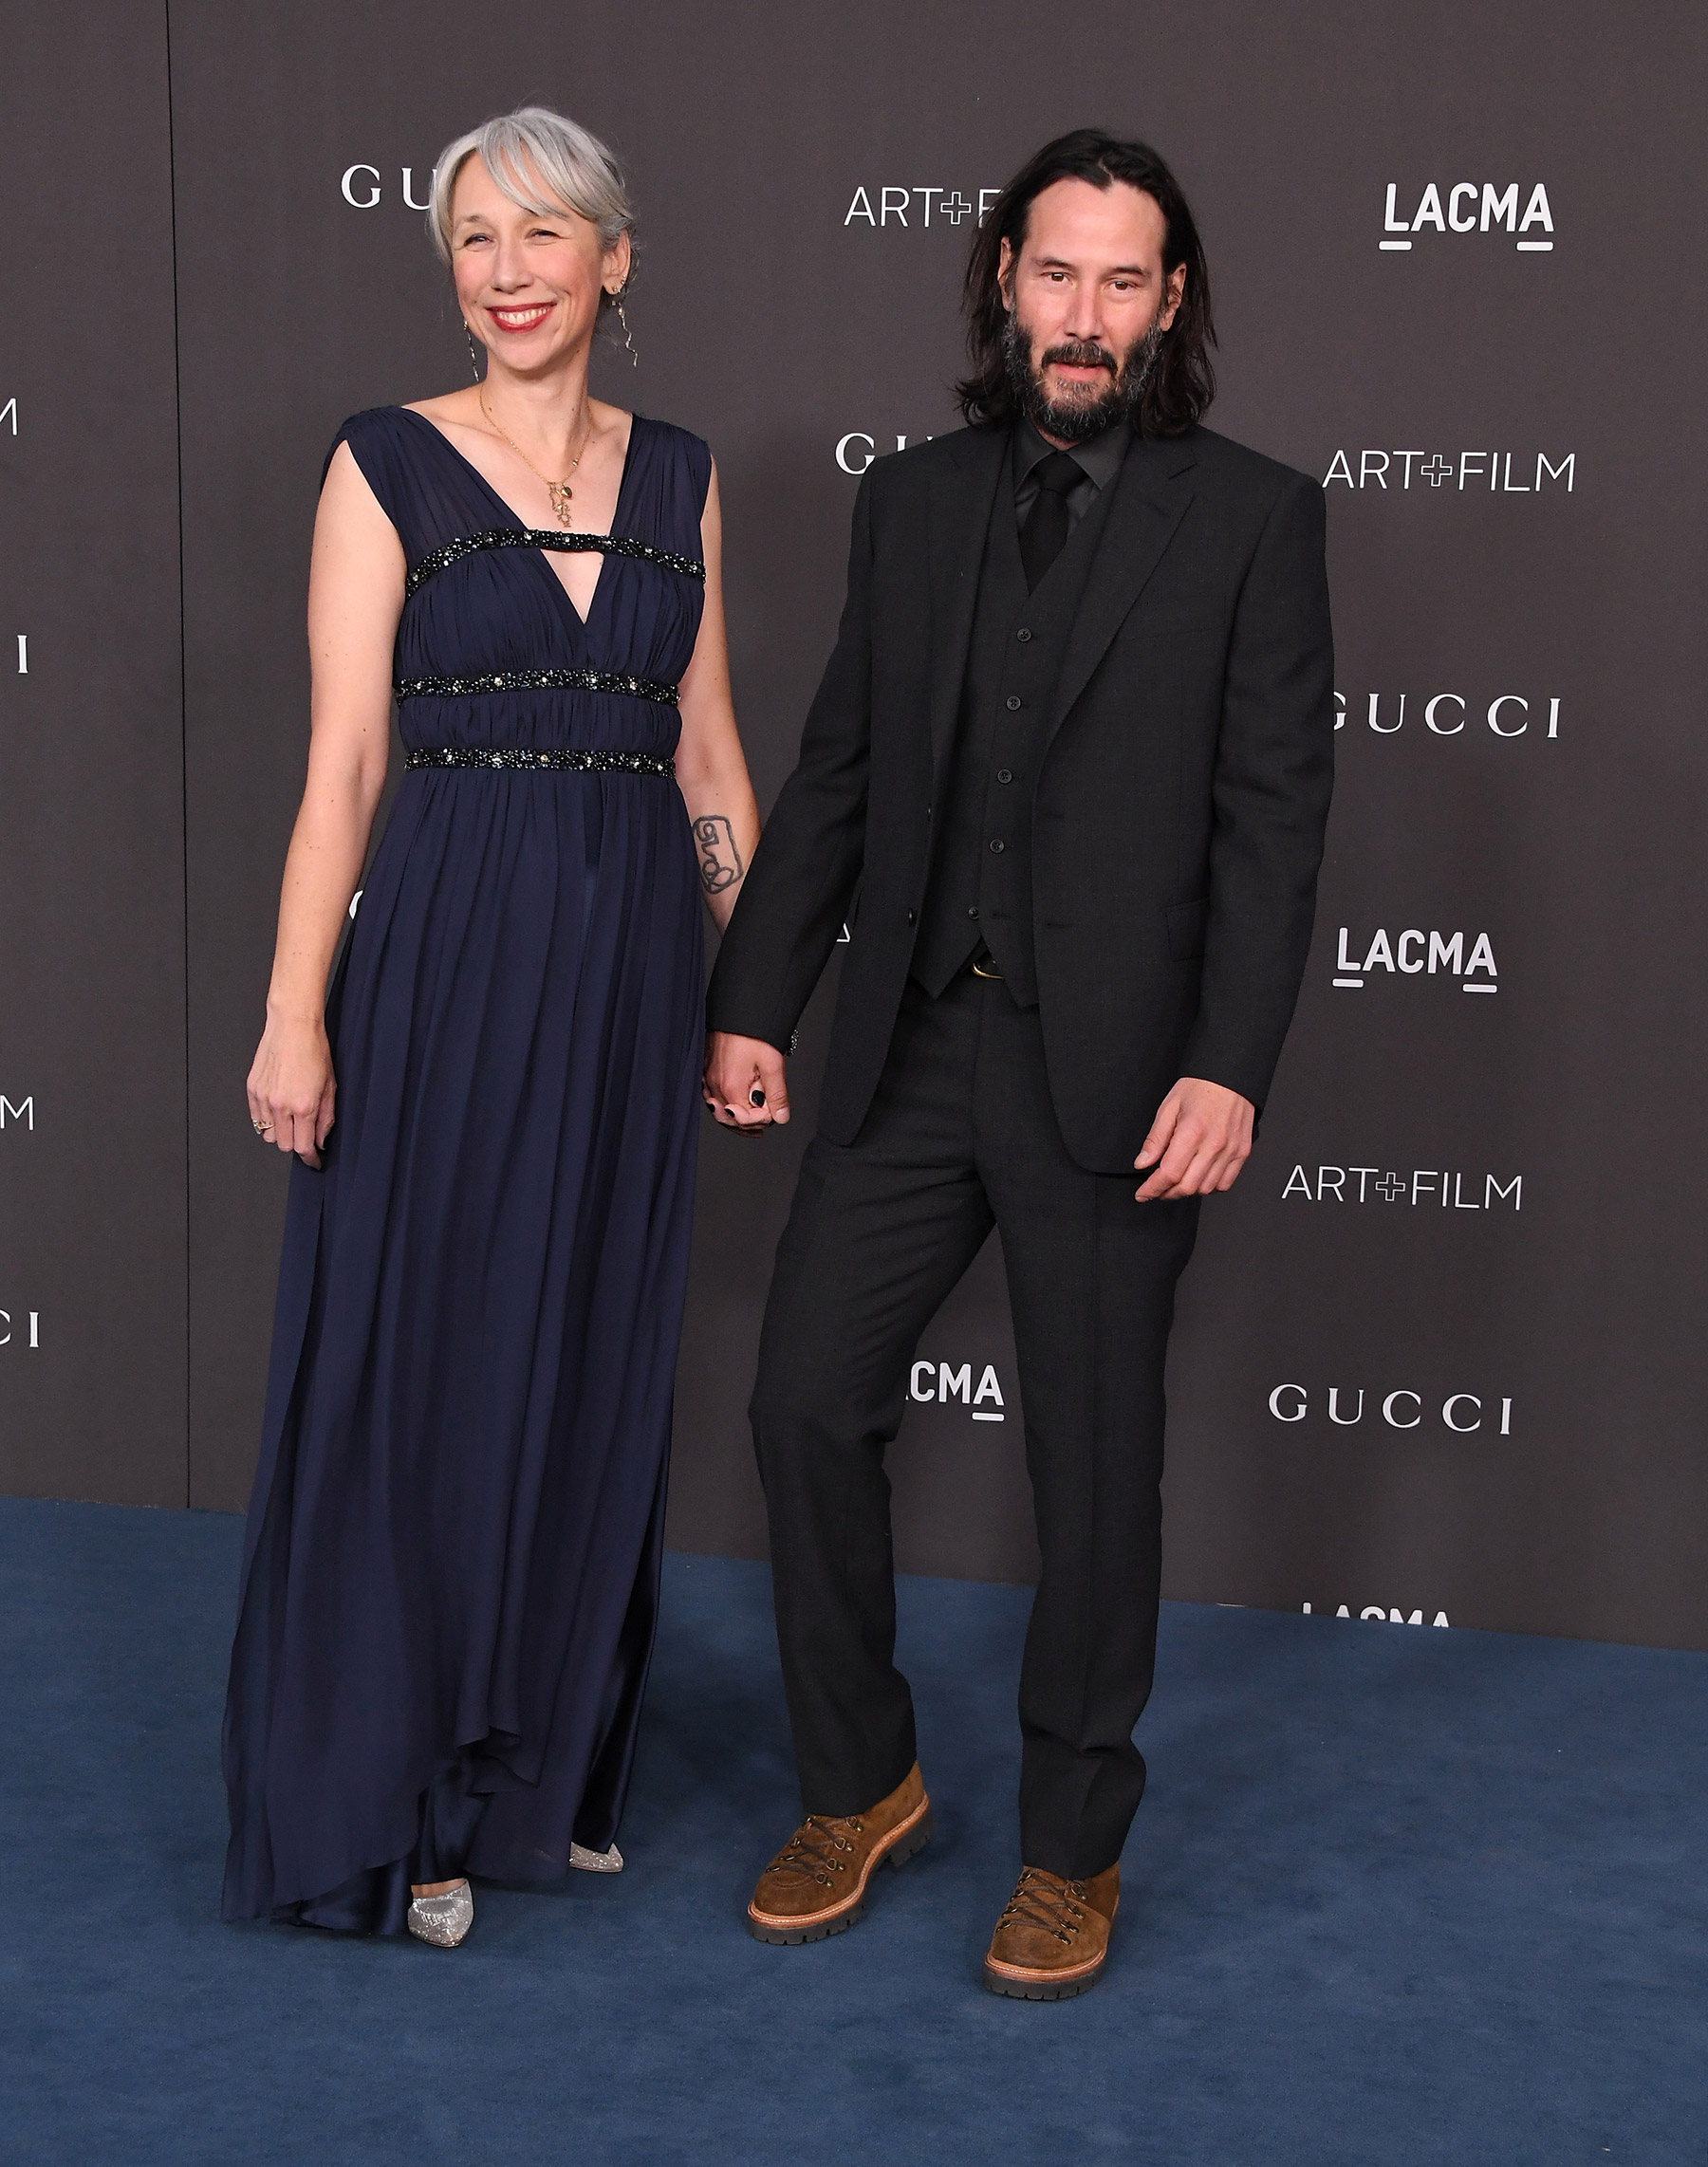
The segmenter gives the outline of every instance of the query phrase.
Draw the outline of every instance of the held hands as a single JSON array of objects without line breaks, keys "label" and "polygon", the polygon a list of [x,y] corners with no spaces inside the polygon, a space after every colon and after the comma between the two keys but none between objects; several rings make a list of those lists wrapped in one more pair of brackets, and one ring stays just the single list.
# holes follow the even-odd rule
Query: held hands
[{"label": "held hands", "polygon": [[1231,1189],[1252,1150],[1255,1109],[1251,1102],[1231,1089],[1202,1079],[1181,1078],[1162,1102],[1134,1165],[1150,1176],[1136,1193],[1136,1200],[1176,1199]]},{"label": "held hands", "polygon": [[766,1041],[715,1031],[708,1036],[702,1092],[703,1100],[718,1124],[753,1137],[773,1124],[786,1124],[789,1119],[784,1054]]},{"label": "held hands", "polygon": [[336,1089],[328,1041],[320,1017],[288,1023],[269,1019],[247,1084],[251,1123],[263,1139],[284,1152],[295,1152],[308,1167],[319,1168],[320,1152],[333,1124]]}]

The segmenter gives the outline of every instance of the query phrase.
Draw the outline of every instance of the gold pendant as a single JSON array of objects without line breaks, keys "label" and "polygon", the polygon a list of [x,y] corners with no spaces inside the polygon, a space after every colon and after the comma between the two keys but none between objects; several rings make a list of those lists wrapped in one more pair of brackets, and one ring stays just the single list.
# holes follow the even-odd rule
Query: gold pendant
[{"label": "gold pendant", "polygon": [[559,524],[566,528],[572,527],[572,489],[568,481],[548,484],[548,492],[554,512]]}]

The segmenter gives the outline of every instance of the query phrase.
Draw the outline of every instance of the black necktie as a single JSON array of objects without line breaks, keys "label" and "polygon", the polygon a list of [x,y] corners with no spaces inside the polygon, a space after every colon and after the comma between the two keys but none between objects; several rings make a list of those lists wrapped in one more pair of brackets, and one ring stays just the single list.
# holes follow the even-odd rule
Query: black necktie
[{"label": "black necktie", "polygon": [[1021,529],[1020,547],[1029,594],[1035,589],[1067,543],[1071,526],[1068,499],[1069,492],[1086,478],[1083,468],[1068,453],[1055,450],[1033,470],[1039,491]]}]

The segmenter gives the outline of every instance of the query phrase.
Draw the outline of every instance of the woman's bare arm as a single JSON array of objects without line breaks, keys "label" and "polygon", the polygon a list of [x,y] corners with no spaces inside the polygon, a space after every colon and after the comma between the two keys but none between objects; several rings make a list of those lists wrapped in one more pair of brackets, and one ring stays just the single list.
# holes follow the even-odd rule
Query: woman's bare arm
[{"label": "woman's bare arm", "polygon": [[676,757],[677,778],[691,822],[707,904],[720,930],[727,924],[758,839],[758,814],[740,741],[732,699],[721,582],[721,517],[716,472],[714,468],[702,520],[702,556],[707,570],[704,607],[695,653],[679,687],[680,738]]},{"label": "woman's bare arm", "polygon": [[317,514],[309,582],[308,632],[312,676],[311,730],[306,785],[287,857],[265,1028],[247,1084],[252,1121],[269,1125],[269,1139],[315,1166],[334,1119],[335,1081],[323,1020],[326,980],[342,923],[360,877],[388,764],[393,645],[403,599],[404,560],[400,542],[344,443],[331,461]]}]

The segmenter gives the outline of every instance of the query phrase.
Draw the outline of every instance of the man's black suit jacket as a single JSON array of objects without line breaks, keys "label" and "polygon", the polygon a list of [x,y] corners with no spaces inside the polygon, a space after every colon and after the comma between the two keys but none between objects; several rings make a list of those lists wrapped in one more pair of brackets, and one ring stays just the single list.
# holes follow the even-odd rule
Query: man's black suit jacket
[{"label": "man's black suit jacket", "polygon": [[[1089,1171],[1129,1171],[1160,1101],[1181,1075],[1214,1080],[1262,1106],[1290,1021],[1307,957],[1332,775],[1332,660],[1321,491],[1308,477],[1205,430],[1134,442],[1123,465],[1056,686],[1034,791],[1032,888],[1039,1008],[1053,1104],[1069,1153]],[[723,942],[709,991],[710,1027],[787,1046],[843,928],[851,924],[820,1106],[821,1130],[837,1143],[854,1140],[879,1082],[910,964],[958,712],[987,524],[1008,472],[1006,430],[975,427],[885,457],[868,469],[855,504],[846,602],[836,645],[805,727],[800,760],[772,810]]]}]

